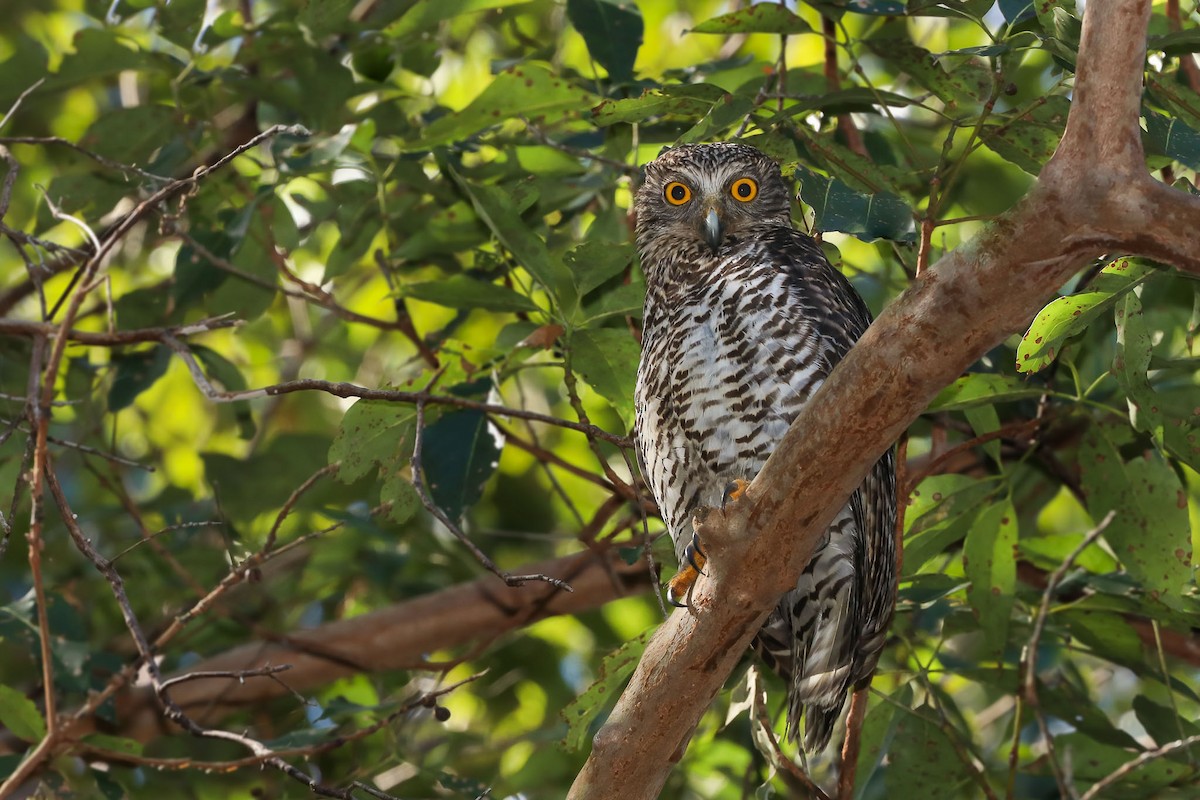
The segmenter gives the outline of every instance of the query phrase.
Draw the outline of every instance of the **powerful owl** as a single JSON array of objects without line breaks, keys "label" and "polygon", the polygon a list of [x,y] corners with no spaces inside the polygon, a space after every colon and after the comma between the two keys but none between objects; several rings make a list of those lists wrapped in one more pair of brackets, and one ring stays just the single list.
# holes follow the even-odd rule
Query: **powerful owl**
[{"label": "powerful owl", "polygon": [[[732,484],[754,478],[803,406],[869,325],[872,318],[861,297],[811,238],[792,228],[789,191],[777,164],[757,149],[737,142],[674,147],[646,166],[644,183],[636,195],[636,239],[647,286],[641,359],[636,388],[636,436],[640,465],[672,538],[682,568],[669,589],[672,602],[680,605],[703,565],[703,543],[693,539],[692,516],[699,508],[723,505]],[[805,715],[804,747],[811,752],[826,747],[850,689],[868,685],[886,637],[895,602],[896,576],[894,531],[896,514],[894,459],[891,450],[880,459],[826,531],[796,587],[783,596],[756,637],[753,647],[788,686],[787,733],[795,741]]]}]

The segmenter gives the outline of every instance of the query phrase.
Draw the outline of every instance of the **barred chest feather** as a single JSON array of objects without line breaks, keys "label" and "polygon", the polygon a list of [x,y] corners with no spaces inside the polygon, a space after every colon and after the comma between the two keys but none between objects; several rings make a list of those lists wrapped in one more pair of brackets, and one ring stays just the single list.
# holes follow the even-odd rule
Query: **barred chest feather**
[{"label": "barred chest feather", "polygon": [[670,286],[673,291],[652,288],[647,300],[642,357],[637,386],[637,437],[644,470],[680,556],[691,536],[691,515],[697,507],[719,505],[724,486],[733,478],[753,479],[801,408],[828,374],[828,358],[820,335],[803,316],[803,308],[787,282],[796,280],[768,264],[748,260],[734,270],[727,262],[702,271],[715,277],[703,284]]}]

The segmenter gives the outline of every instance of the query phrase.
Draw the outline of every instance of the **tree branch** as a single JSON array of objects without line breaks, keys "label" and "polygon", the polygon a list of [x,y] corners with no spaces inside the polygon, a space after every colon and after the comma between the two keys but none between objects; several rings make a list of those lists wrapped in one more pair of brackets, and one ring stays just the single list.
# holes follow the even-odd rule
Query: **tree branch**
[{"label": "tree branch", "polygon": [[945,256],[884,311],[805,408],[741,500],[724,513],[710,514],[701,527],[709,558],[693,597],[694,609],[677,610],[657,632],[606,724],[595,737],[593,751],[568,796],[577,800],[655,798],[698,721],[778,599],[796,581],[825,528],[877,459],[924,409],[935,394],[1045,304],[1077,269],[1104,252],[1136,252],[1200,273],[1193,232],[1200,226],[1200,200],[1155,184],[1145,169],[1140,143],[1139,115],[1144,47],[1150,4],[1141,0],[1090,0],[1085,15],[1074,98],[1064,139],[1033,191],[971,241]]},{"label": "tree branch", "polygon": [[[502,580],[490,575],[349,619],[290,634],[278,642],[245,644],[191,665],[187,673],[225,673],[268,669],[273,665],[288,665],[285,685],[271,681],[236,682],[198,677],[171,687],[171,698],[199,724],[213,724],[234,711],[281,696],[290,690],[303,692],[357,672],[372,672],[417,667],[428,652],[462,646],[482,638],[491,639],[538,620],[555,615],[580,613],[618,598],[645,591],[651,580],[641,561],[629,566],[614,553],[583,552],[527,567],[530,572],[560,575],[575,589],[571,594],[548,586],[506,587]],[[163,718],[150,690],[143,688],[116,699],[120,735],[147,741],[163,733]],[[72,730],[72,736],[82,736],[87,730]]]}]

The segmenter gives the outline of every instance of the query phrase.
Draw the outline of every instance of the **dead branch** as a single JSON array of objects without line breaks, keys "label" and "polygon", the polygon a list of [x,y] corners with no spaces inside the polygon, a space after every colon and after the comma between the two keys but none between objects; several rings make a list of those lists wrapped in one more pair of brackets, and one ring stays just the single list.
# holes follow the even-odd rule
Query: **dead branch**
[{"label": "dead branch", "polygon": [[808,404],[740,502],[704,521],[701,535],[712,552],[694,597],[695,612],[677,610],[656,634],[606,724],[595,737],[592,753],[568,795],[576,800],[656,798],[679,752],[779,596],[795,583],[823,530],[881,453],[890,447],[940,390],[1042,306],[1074,272],[1101,253],[1136,253],[1200,274],[1200,253],[1193,238],[1200,227],[1200,199],[1156,183],[1146,171],[1138,126],[1149,2],[1142,0],[1090,0],[1085,15],[1072,106],[1063,140],[1032,192],[970,242],[941,258],[886,310]]}]

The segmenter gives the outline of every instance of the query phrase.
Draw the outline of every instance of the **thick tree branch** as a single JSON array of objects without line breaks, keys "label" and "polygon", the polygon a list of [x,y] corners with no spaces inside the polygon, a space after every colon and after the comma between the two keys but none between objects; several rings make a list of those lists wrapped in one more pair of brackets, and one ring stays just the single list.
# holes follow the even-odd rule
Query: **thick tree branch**
[{"label": "thick tree branch", "polygon": [[[528,566],[529,571],[562,576],[575,590],[567,593],[548,586],[507,587],[498,577],[488,576],[365,614],[291,634],[277,642],[245,644],[192,665],[187,674],[237,672],[289,665],[279,681],[258,680],[233,683],[227,679],[196,677],[172,687],[171,698],[199,724],[213,724],[230,713],[294,691],[304,692],[350,674],[419,667],[426,653],[457,647],[481,640],[489,641],[512,630],[553,615],[581,613],[618,598],[645,591],[651,580],[643,563],[627,564],[613,552],[599,554],[584,552]],[[163,718],[150,690],[141,689],[116,699],[120,735],[146,741],[163,734]],[[82,736],[86,729],[71,732]]]},{"label": "thick tree branch", "polygon": [[657,632],[607,723],[595,737],[593,752],[568,796],[577,800],[654,798],[696,725],[779,596],[795,583],[823,530],[872,465],[942,388],[1040,309],[1076,270],[1105,251],[1144,254],[1200,274],[1200,255],[1193,240],[1200,225],[1200,200],[1153,183],[1143,162],[1139,128],[1140,88],[1150,3],[1143,0],[1090,0],[1086,10],[1074,98],[1064,140],[1031,193],[973,240],[944,257],[885,310],[801,414],[743,498],[726,513],[713,513],[703,524],[708,576],[698,581],[693,608],[676,611]]}]

